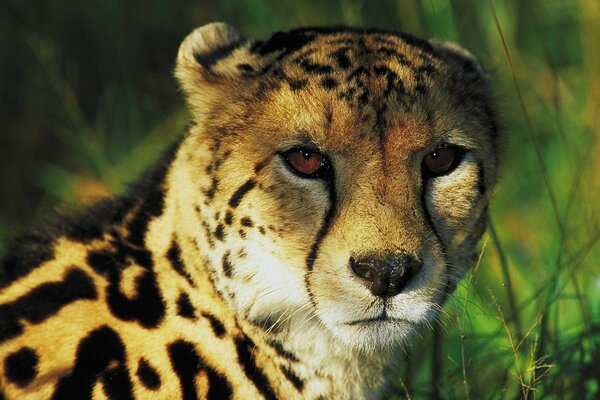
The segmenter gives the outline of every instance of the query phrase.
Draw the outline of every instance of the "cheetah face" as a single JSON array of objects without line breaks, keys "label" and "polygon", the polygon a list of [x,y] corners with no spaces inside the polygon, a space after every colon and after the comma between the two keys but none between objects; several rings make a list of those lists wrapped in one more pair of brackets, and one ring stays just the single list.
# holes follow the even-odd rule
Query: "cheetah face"
[{"label": "cheetah face", "polygon": [[181,46],[176,70],[196,122],[181,151],[191,167],[181,178],[188,180],[190,189],[180,195],[189,210],[189,228],[197,241],[210,243],[209,262],[215,285],[240,315],[269,329],[297,329],[308,325],[324,327],[331,336],[361,350],[373,350],[407,340],[416,328],[432,319],[465,271],[473,264],[477,243],[485,227],[485,210],[496,176],[495,135],[496,127],[486,76],[475,59],[461,48],[381,31],[307,29],[274,35],[268,42],[250,42],[224,24],[212,24],[195,30]]}]

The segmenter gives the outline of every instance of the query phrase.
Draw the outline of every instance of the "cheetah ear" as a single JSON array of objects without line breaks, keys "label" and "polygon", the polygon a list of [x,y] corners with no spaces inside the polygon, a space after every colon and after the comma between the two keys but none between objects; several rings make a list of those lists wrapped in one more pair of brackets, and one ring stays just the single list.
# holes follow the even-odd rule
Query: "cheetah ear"
[{"label": "cheetah ear", "polygon": [[178,51],[175,74],[187,98],[189,104],[193,112],[200,111],[205,108],[212,99],[221,98],[227,92],[223,86],[235,84],[241,80],[243,73],[253,69],[252,64],[254,64],[250,48],[253,42],[246,39],[233,28],[223,23],[210,23],[196,29],[185,38]]},{"label": "cheetah ear", "polygon": [[473,75],[485,82],[490,81],[490,74],[484,67],[479,59],[469,51],[455,43],[449,42],[439,42],[431,39],[431,43],[438,54],[449,62],[459,66],[468,75]]}]

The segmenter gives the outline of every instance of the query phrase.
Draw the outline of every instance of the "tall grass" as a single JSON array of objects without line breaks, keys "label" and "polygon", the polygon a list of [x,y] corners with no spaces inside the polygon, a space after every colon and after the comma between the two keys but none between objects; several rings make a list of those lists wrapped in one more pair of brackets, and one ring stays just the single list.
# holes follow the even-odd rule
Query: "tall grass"
[{"label": "tall grass", "polygon": [[515,399],[553,398],[600,399],[600,224],[598,196],[600,192],[599,122],[600,108],[600,3],[592,0],[494,0],[366,1],[362,0],[308,1],[243,0],[181,1],[176,7],[150,0],[141,7],[116,0],[27,4],[16,0],[7,0],[0,5],[0,162],[2,177],[0,188],[0,251],[8,237],[56,208],[110,193],[118,193],[142,171],[183,128],[187,118],[181,97],[170,75],[179,41],[195,26],[214,20],[225,20],[252,37],[266,37],[271,31],[300,25],[341,24],[378,26],[461,43],[477,54],[492,73],[504,125],[504,150],[501,179],[490,208],[489,225],[477,267],[465,278],[432,330],[425,330],[416,344],[399,355],[396,365],[388,371],[389,379],[382,398]]}]

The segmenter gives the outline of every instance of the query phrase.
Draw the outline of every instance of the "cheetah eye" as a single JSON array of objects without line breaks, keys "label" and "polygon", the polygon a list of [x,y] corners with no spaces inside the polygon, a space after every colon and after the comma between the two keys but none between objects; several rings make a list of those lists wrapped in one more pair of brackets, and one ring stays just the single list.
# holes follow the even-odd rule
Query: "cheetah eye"
[{"label": "cheetah eye", "polygon": [[434,177],[445,175],[449,173],[458,166],[464,154],[464,149],[457,147],[442,147],[426,155],[423,161],[424,171],[427,176]]},{"label": "cheetah eye", "polygon": [[282,153],[282,155],[285,160],[292,171],[304,178],[321,178],[326,177],[329,167],[328,161],[325,155],[315,150],[295,148]]}]

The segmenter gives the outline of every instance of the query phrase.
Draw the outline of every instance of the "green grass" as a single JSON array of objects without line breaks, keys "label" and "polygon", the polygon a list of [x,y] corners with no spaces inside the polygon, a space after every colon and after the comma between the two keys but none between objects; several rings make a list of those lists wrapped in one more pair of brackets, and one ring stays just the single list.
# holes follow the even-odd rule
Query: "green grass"
[{"label": "green grass", "polygon": [[251,37],[265,38],[271,31],[300,25],[345,24],[383,27],[461,43],[478,55],[492,72],[503,121],[504,154],[500,181],[490,208],[490,228],[483,239],[480,263],[462,282],[434,329],[425,332],[415,345],[398,356],[397,365],[390,369],[386,398],[510,399],[519,398],[591,399],[600,397],[600,209],[597,198],[600,193],[599,123],[600,107],[600,3],[593,0],[494,0],[369,1],[364,0],[308,1],[247,0],[181,1],[176,7],[150,0],[141,8],[118,0],[70,2],[60,1],[34,4],[13,0],[5,0],[0,7],[0,162],[2,177],[0,188],[0,251],[9,237],[58,208],[64,208],[107,193],[118,193],[155,159],[183,128],[188,118],[171,73],[179,41],[194,27],[213,20],[227,21]]}]

